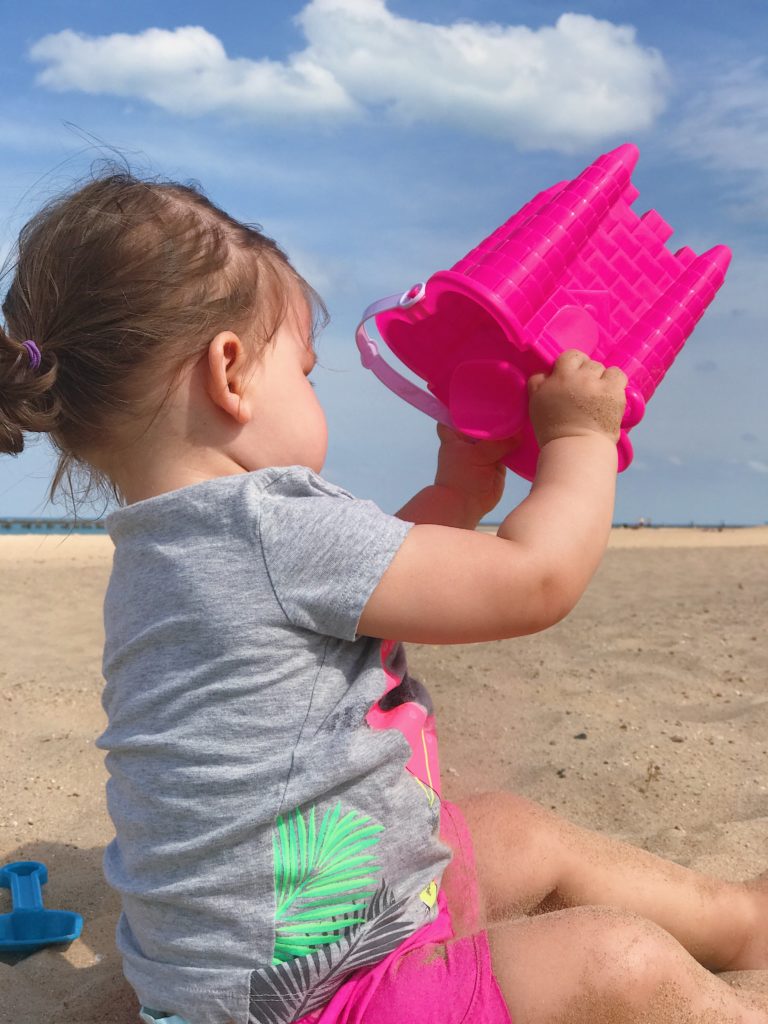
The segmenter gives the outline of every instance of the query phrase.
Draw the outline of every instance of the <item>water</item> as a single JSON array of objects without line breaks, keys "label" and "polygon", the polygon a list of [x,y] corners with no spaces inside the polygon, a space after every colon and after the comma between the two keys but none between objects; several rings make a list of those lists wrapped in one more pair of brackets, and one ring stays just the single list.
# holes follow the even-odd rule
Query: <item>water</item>
[{"label": "water", "polygon": [[[612,529],[630,529],[634,530],[643,529],[649,530],[660,529],[685,529],[714,530],[718,531],[747,528],[751,526],[764,525],[768,524],[751,523],[731,523],[723,521],[711,523],[689,521],[685,522],[663,522],[637,521],[632,523],[624,522],[612,522]],[[482,526],[501,526],[501,521],[493,523],[483,523]]]},{"label": "water", "polygon": [[[52,534],[66,535],[71,534],[87,534],[104,535],[106,531],[103,519],[99,520],[85,519],[80,520],[47,518],[0,518],[0,535],[29,535]],[[653,529],[665,527],[716,530],[742,528],[751,524],[727,523],[647,523],[613,523],[614,528],[643,529]],[[493,523],[485,522],[481,526],[487,529],[491,527],[498,528],[500,522]]]},{"label": "water", "polygon": [[51,534],[68,535],[73,533],[78,534],[85,534],[106,535],[104,520],[39,518],[0,518],[0,537],[4,535],[32,535]]}]

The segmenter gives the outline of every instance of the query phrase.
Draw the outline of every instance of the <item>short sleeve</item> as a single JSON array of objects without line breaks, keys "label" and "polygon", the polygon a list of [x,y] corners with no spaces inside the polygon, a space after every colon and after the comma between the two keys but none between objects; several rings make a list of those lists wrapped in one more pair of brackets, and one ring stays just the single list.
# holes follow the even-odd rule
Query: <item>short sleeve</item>
[{"label": "short sleeve", "polygon": [[384,574],[413,524],[384,513],[373,501],[355,498],[341,491],[337,494],[271,495],[267,489],[262,496],[259,518],[259,531],[264,560],[276,598],[289,621],[296,626],[345,640],[355,641],[360,617],[367,601]]}]

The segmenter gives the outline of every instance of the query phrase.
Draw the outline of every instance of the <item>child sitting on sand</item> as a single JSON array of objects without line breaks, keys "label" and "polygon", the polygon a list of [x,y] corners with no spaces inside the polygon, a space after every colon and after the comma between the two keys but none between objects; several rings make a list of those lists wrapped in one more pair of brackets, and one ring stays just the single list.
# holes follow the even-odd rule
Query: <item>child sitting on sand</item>
[{"label": "child sitting on sand", "polygon": [[605,551],[612,518],[625,376],[572,350],[530,382],[530,413],[541,452],[531,492],[492,536],[474,530],[503,496],[505,442],[472,443],[441,425],[436,479],[393,516],[322,478],[327,422],[308,378],[316,362],[312,326],[323,305],[272,240],[227,215],[191,187],[114,173],[51,202],[22,229],[0,337],[0,451],[19,453],[25,432],[46,432],[61,455],[51,492],[80,468],[119,501],[106,523],[116,549],[105,605],[104,694],[109,808],[117,834],[104,855],[105,876],[123,899],[116,939],[145,1021],[203,1024],[510,1024],[705,1021],[768,1022],[768,1007],[731,988],[711,972],[768,967],[768,909],[764,882],[721,882],[584,830],[509,792],[489,793],[455,804],[442,799],[430,694],[408,671],[402,641],[432,645],[483,642],[535,633],[561,620],[577,604]]}]

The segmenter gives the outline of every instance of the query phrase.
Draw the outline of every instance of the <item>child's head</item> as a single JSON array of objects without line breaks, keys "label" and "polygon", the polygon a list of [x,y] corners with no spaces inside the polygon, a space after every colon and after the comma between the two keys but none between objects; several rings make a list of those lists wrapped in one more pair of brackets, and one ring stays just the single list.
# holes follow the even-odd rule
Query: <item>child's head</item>
[{"label": "child's head", "polygon": [[[87,494],[93,487],[124,501],[143,496],[142,473],[156,476],[152,487],[169,467],[191,458],[205,477],[205,459],[213,455],[221,473],[230,459],[234,470],[302,461],[296,431],[318,430],[309,457],[316,463],[325,458],[325,421],[304,375],[314,362],[313,327],[317,314],[326,315],[321,300],[293,268],[278,246],[253,226],[233,220],[193,186],[141,180],[123,171],[92,179],[84,187],[49,202],[20,232],[12,279],[2,306],[7,329],[0,328],[0,452],[16,454],[23,450],[23,432],[46,432],[60,456],[50,491],[52,499],[64,478],[72,484],[73,471],[85,472]],[[25,340],[33,340],[41,353],[41,365],[35,369]]]}]

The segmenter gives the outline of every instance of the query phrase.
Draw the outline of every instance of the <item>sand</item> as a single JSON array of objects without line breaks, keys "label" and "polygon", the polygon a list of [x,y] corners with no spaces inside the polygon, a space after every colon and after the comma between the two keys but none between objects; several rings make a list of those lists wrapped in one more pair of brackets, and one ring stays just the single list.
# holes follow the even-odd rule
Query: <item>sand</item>
[{"label": "sand", "polygon": [[[579,605],[565,621],[537,636],[495,643],[448,647],[407,646],[411,668],[430,688],[437,707],[445,795],[451,799],[488,789],[510,788],[574,820],[719,877],[746,878],[768,869],[768,645],[764,619],[768,600],[768,527],[733,530],[615,530],[603,564]],[[0,958],[0,1024],[125,1024],[136,1019],[136,1002],[122,978],[113,940],[118,904],[101,878],[101,854],[112,833],[104,802],[105,771],[94,740],[105,724],[100,703],[103,596],[113,551],[107,536],[0,537],[0,709],[3,749],[0,789],[0,864],[30,858],[48,863],[47,906],[78,910],[85,918],[84,936],[65,950],[48,949],[18,962]],[[768,971],[732,976],[734,984],[768,988]],[[10,908],[8,894],[0,890],[0,913]]]}]

